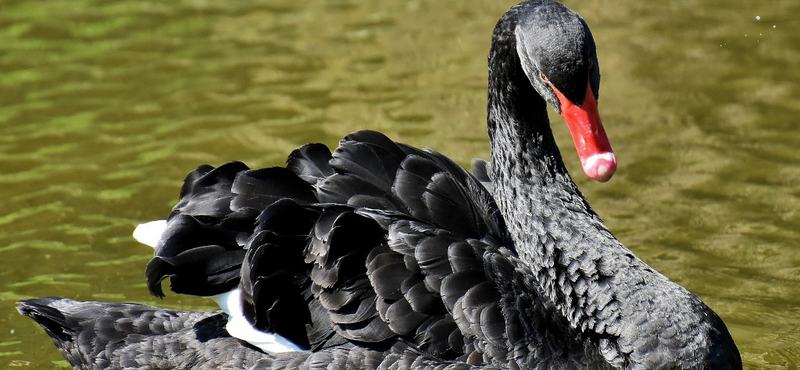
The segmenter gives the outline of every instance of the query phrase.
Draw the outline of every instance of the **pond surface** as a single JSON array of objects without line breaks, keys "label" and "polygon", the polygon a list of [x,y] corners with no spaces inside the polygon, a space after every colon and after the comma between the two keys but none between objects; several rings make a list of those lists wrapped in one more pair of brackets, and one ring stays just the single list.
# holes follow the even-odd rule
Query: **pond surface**
[{"label": "pond surface", "polygon": [[[17,299],[53,295],[85,300],[129,301],[200,310],[214,309],[209,301],[172,294],[162,301],[148,295],[142,274],[152,252],[129,236],[137,223],[167,217],[185,174],[199,165],[241,160],[254,167],[280,165],[289,151],[310,140],[333,145],[347,132],[364,128],[382,130],[396,140],[436,149],[467,165],[472,157],[488,157],[485,123],[486,56],[494,23],[514,1],[383,1],[378,5],[353,0],[173,1],[0,1],[0,367],[64,368],[62,357],[37,325],[15,312]],[[584,177],[561,118],[552,120],[567,163],[589,201],[619,239],[655,268],[699,295],[725,320],[749,369],[797,369],[800,364],[800,118],[800,3],[795,0],[642,2],[630,0],[583,2],[566,1],[588,21],[596,38],[603,79],[599,109],[620,163],[616,176],[607,184],[594,183]]]}]

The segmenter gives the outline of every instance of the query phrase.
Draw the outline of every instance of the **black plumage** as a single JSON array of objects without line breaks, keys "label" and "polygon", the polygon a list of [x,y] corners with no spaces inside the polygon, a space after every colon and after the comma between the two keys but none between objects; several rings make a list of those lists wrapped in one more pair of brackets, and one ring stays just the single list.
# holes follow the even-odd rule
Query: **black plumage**
[{"label": "black plumage", "polygon": [[[561,369],[569,368],[604,369],[742,369],[738,351],[723,322],[699,298],[648,267],[612,236],[573,183],[562,162],[547,121],[546,104],[565,112],[564,95],[574,106],[591,105],[599,90],[599,73],[593,40],[584,20],[563,5],[547,0],[536,0],[515,5],[497,24],[489,57],[488,129],[491,142],[491,163],[476,161],[477,178],[443,155],[397,143],[375,131],[359,131],[346,136],[334,152],[319,144],[304,145],[289,156],[286,167],[252,170],[237,161],[215,168],[206,165],[189,174],[147,271],[148,288],[162,297],[161,282],[168,277],[176,293],[213,296],[238,287],[244,315],[255,328],[280,335],[307,351],[267,353],[227,334],[222,313],[190,313],[145,306],[50,299],[22,301],[19,310],[43,325],[72,365],[81,369],[157,368],[342,369]],[[161,323],[158,329],[149,328],[148,318]],[[596,178],[605,179],[611,174],[603,169]]]}]

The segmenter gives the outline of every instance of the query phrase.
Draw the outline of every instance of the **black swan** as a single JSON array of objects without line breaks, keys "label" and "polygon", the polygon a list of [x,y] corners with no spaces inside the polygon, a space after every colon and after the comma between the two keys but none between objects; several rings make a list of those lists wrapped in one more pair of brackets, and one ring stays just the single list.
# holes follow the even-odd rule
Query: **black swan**
[{"label": "black swan", "polygon": [[613,237],[570,179],[553,138],[546,113],[548,102],[568,122],[586,174],[600,181],[608,180],[617,166],[595,109],[600,77],[593,39],[583,19],[562,4],[548,0],[534,0],[514,6],[497,23],[489,56],[488,128],[491,144],[491,162],[476,161],[476,177],[439,153],[399,144],[376,132],[362,131],[347,135],[333,153],[320,143],[303,146],[289,156],[286,167],[251,170],[237,161],[218,167],[202,166],[187,176],[179,201],[166,222],[147,224],[137,231],[139,239],[156,246],[156,254],[146,268],[150,292],[162,297],[161,282],[169,276],[174,292],[214,297],[226,312],[187,312],[126,303],[78,302],[58,297],[20,301],[19,311],[40,323],[73,366],[79,369],[468,369],[742,369],[740,355],[723,321],[696,296],[649,267]]}]

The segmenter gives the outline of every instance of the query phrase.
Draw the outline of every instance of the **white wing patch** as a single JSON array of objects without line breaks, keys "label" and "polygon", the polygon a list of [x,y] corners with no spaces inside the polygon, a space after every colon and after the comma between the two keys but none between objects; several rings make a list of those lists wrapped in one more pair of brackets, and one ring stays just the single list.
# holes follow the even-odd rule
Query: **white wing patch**
[{"label": "white wing patch", "polygon": [[247,321],[242,312],[240,290],[235,288],[233,291],[209,297],[215,300],[222,310],[228,314],[229,318],[226,329],[231,336],[248,342],[268,353],[275,353],[299,351],[305,351],[287,339],[277,334],[263,332],[256,329]]},{"label": "white wing patch", "polygon": [[138,225],[134,231],[133,236],[137,241],[150,247],[155,248],[160,240],[167,226],[167,220],[157,220]]}]

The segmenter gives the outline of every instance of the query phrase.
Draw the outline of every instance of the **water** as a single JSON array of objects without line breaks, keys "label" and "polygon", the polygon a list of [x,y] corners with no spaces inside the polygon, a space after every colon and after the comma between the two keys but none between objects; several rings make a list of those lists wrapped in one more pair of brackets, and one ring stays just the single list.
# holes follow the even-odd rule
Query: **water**
[{"label": "water", "polygon": [[[205,300],[171,295],[161,301],[148,296],[142,271],[152,252],[129,237],[136,223],[167,217],[184,175],[199,164],[242,160],[254,167],[280,165],[290,150],[310,140],[333,145],[346,133],[363,127],[384,131],[396,140],[437,149],[464,164],[489,154],[485,130],[486,58],[493,23],[513,2],[382,1],[378,6],[355,1],[207,1],[141,2],[108,0],[39,2],[2,0],[0,6],[0,367],[61,368],[66,364],[39,327],[13,310],[18,299],[54,295],[86,300],[128,301],[202,310],[214,308]],[[793,0],[648,2],[624,1],[566,2],[588,21],[596,38],[603,77],[599,110],[619,159],[619,171],[608,184],[585,180],[565,128],[557,116],[554,127],[569,167],[588,199],[619,239],[655,268],[695,292],[722,316],[739,346],[747,369],[797,369],[800,362],[800,163],[800,105],[795,101],[800,92],[800,4]]]}]

